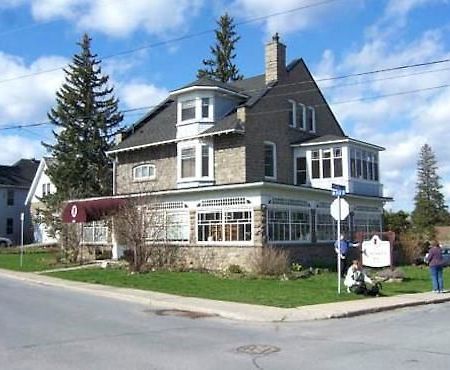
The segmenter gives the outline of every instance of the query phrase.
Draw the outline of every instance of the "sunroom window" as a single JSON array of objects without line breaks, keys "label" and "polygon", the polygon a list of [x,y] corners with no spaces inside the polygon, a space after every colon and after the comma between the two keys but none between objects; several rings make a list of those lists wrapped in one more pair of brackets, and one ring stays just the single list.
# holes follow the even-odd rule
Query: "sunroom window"
[{"label": "sunroom window", "polygon": [[312,178],[320,178],[320,153],[317,149],[316,151],[312,151]]}]

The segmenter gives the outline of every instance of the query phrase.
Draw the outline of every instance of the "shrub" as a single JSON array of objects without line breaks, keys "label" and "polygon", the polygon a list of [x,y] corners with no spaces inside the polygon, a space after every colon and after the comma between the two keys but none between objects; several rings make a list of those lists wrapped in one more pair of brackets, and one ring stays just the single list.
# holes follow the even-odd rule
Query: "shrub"
[{"label": "shrub", "polygon": [[421,258],[426,251],[427,247],[425,243],[421,238],[421,237],[411,232],[407,232],[399,235],[398,238],[397,248],[399,253],[399,258],[402,263],[410,264],[415,263]]},{"label": "shrub", "polygon": [[233,264],[229,265],[227,270],[228,270],[229,273],[238,274],[240,274],[244,272],[241,266],[237,264]]},{"label": "shrub", "polygon": [[287,251],[277,248],[269,246],[263,246],[262,248],[258,248],[252,253],[250,263],[252,271],[258,275],[265,276],[279,276],[289,271],[289,259]]}]

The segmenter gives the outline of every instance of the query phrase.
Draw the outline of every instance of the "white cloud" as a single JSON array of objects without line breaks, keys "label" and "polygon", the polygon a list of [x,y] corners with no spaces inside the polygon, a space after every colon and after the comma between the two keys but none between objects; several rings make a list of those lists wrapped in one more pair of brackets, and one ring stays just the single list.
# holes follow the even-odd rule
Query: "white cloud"
[{"label": "white cloud", "polygon": [[[417,157],[421,146],[426,143],[432,146],[438,160],[439,172],[446,186],[446,195],[450,196],[449,186],[450,180],[450,168],[443,159],[450,157],[450,129],[450,112],[449,108],[450,88],[444,88],[412,94],[395,96],[332,106],[346,133],[354,137],[386,147],[386,151],[381,154],[382,180],[385,186],[385,194],[395,198],[395,203],[391,205],[394,209],[412,210],[415,191]],[[410,33],[407,38],[401,36],[407,32],[408,15],[420,6],[438,2],[438,0],[425,0],[403,1],[393,0],[387,4],[384,14],[374,25],[369,28],[362,44],[338,57],[330,50],[325,51],[317,68],[316,78],[326,77],[360,72],[449,58],[450,52],[446,37],[447,31],[438,29],[428,30],[412,39]],[[323,83],[321,85],[329,102],[351,100],[426,88],[446,84],[450,79],[450,64],[443,64]],[[421,73],[433,69],[435,73]],[[334,88],[325,88],[331,85],[339,85]]]},{"label": "white cloud", "polygon": [[100,0],[94,1],[86,0],[9,0],[9,4],[3,6],[17,6],[26,2],[30,4],[33,17],[39,21],[47,21],[57,19],[64,19],[73,22],[81,30],[93,30],[117,37],[124,37],[142,28],[151,34],[164,35],[182,30],[197,13],[203,3],[203,0],[174,0],[170,1],[162,0]]},{"label": "white cloud", "polygon": [[291,10],[312,4],[307,2],[300,2],[297,0],[280,0],[276,1],[270,0],[234,0],[229,7],[230,12],[234,16],[244,20],[250,18],[255,18],[262,17],[273,14],[286,12],[286,14],[282,14],[268,18],[263,20],[267,34],[271,35],[277,32],[285,34],[303,30],[313,25],[324,21],[324,17],[334,15],[339,9],[343,10],[347,7],[355,7],[362,2],[358,0],[352,0],[352,3],[346,2],[345,7],[341,4],[335,3],[325,4],[289,12]]},{"label": "white cloud", "polygon": [[122,103],[123,103],[129,108],[151,107],[159,103],[167,97],[169,92],[164,88],[160,88],[153,85],[140,82],[136,81],[131,81],[131,82],[124,84],[118,86],[118,88]]},{"label": "white cloud", "polygon": [[38,158],[42,157],[44,150],[39,140],[32,140],[19,136],[11,135],[13,136],[1,135],[0,134],[0,138],[2,143],[2,149],[0,152],[0,164],[5,165],[10,165],[22,158]]},{"label": "white cloud", "polygon": [[[58,70],[53,72],[42,74],[37,74],[31,77],[15,79],[16,77],[36,73],[40,71],[52,69],[63,66],[67,63],[66,59],[56,56],[47,56],[39,58],[30,65],[26,65],[24,61],[20,58],[0,52],[0,69],[2,72],[1,80],[4,81],[0,86],[0,126],[4,124],[34,122],[45,119],[47,111],[53,106],[55,98],[55,93],[60,86],[63,80],[63,70]],[[9,79],[12,81],[5,81]]]}]

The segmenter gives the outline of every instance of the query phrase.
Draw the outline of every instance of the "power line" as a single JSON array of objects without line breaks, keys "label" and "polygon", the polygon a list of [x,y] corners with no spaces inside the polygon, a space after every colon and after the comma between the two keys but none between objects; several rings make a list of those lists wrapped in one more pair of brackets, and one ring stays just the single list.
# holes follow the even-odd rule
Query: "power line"
[{"label": "power line", "polygon": [[[134,53],[143,50],[157,47],[205,35],[215,31],[215,29],[209,29],[194,33],[193,33],[163,41],[142,45],[142,46],[130,49],[107,55],[100,58],[102,60],[108,59]],[[269,14],[264,16],[249,18],[246,20],[236,23],[236,25],[241,25],[255,22],[286,14],[288,14],[303,10],[328,4],[343,0],[325,0],[301,6],[284,11]],[[62,66],[21,75],[1,80],[0,79],[0,84],[31,77],[43,74],[50,73],[64,69],[66,65]]]},{"label": "power line", "polygon": [[[407,90],[398,92],[377,95],[346,100],[312,105],[312,107],[316,108],[324,106],[338,105],[354,103],[369,100],[373,100],[397,96],[413,94],[421,92],[430,91],[446,88],[450,87],[450,84],[444,84],[435,86],[411,90]],[[7,130],[26,128],[35,127],[45,125],[50,125],[51,123],[49,120],[44,122],[25,124],[15,125],[4,127],[0,127],[0,131]],[[155,105],[151,106],[147,106],[129,109],[121,111],[120,113],[125,114],[131,113],[133,114],[140,110],[145,110],[157,107],[159,105]],[[280,109],[278,110],[273,110],[257,112],[249,112],[248,115],[257,115],[273,113],[278,113],[291,111],[288,109]]]}]

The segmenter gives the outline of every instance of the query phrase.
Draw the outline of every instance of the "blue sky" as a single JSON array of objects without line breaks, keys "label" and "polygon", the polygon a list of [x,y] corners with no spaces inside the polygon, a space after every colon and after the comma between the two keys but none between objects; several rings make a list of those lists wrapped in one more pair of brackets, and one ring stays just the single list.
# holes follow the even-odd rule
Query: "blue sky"
[{"label": "blue sky", "polygon": [[[172,41],[179,37],[193,35],[215,28],[215,20],[227,10],[235,19],[241,39],[238,44],[236,63],[246,77],[264,73],[264,44],[274,32],[279,32],[282,40],[287,46],[288,61],[302,56],[316,78],[323,78],[450,58],[450,0],[337,0],[327,2],[323,0],[170,0],[0,0],[0,137],[3,144],[0,153],[0,164],[10,164],[23,157],[40,157],[45,154],[40,142],[52,140],[51,126],[5,130],[7,126],[45,121],[64,76],[61,70],[45,73],[40,72],[64,66],[78,50],[77,43],[85,31],[93,38],[92,48],[103,59],[103,71],[110,75],[123,110],[151,106],[165,97],[167,92],[193,80],[203,58],[209,57],[209,47],[214,41],[213,32],[208,32],[180,41]],[[450,88],[427,90],[416,93],[340,104],[335,103],[450,84],[450,62],[437,65],[356,78],[320,83],[325,95],[346,133],[350,136],[386,147],[381,157],[381,173],[386,195],[395,197],[395,201],[387,208],[411,210],[414,191],[417,154],[421,145],[428,142],[436,153],[445,196],[450,200],[450,161]],[[144,110],[126,114],[126,123],[130,124],[143,114]],[[246,23],[247,20],[285,12],[259,21]],[[108,56],[136,49],[140,50],[114,57]]]}]

